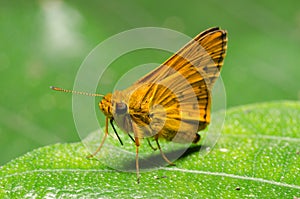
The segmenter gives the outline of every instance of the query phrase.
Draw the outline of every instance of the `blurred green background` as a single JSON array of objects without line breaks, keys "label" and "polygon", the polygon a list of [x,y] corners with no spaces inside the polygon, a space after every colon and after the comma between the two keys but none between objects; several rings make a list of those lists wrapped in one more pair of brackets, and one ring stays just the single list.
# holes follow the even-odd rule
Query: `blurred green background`
[{"label": "blurred green background", "polygon": [[[113,35],[131,28],[149,26],[171,28],[193,37],[201,31],[213,26],[220,26],[228,31],[229,35],[228,52],[222,74],[227,93],[227,107],[257,102],[286,99],[299,100],[300,96],[299,82],[300,78],[300,1],[292,0],[276,2],[267,0],[231,0],[223,1],[219,0],[205,1],[194,0],[177,3],[176,1],[87,1],[67,1],[51,0],[29,1],[8,1],[0,0],[0,76],[1,80],[0,121],[0,166],[26,152],[38,147],[58,142],[71,142],[80,141],[75,129],[72,114],[72,96],[51,91],[48,86],[55,85],[72,89],[77,70],[89,52],[100,42]],[[125,68],[133,67],[136,63],[161,62],[167,58],[166,54],[155,53],[146,58],[138,53],[119,63]],[[121,75],[119,71],[115,71],[111,77],[113,81]],[[109,91],[109,85],[101,85]]]}]

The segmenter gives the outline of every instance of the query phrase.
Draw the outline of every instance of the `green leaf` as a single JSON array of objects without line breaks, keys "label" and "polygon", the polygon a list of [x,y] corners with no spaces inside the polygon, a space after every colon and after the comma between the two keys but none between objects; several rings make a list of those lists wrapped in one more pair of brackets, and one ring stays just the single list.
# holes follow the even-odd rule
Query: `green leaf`
[{"label": "green leaf", "polygon": [[115,198],[242,198],[287,198],[300,197],[300,102],[285,101],[243,106],[228,110],[225,125],[221,136],[216,145],[208,155],[199,157],[199,152],[193,152],[193,147],[181,158],[176,161],[176,166],[162,167],[141,173],[141,184],[136,184],[136,174],[132,172],[121,172],[107,167],[99,161],[85,158],[87,151],[81,143],[67,144],[57,144],[37,149],[8,163],[0,168],[0,198],[7,198]]}]

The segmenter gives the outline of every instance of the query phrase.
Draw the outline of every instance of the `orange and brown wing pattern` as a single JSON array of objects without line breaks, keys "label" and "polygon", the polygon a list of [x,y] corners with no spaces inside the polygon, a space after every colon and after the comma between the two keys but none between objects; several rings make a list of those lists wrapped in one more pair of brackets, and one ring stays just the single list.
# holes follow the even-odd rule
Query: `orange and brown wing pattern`
[{"label": "orange and brown wing pattern", "polygon": [[134,85],[137,85],[143,83],[151,82],[151,83],[160,81],[176,72],[182,73],[187,71],[185,70],[195,67],[199,73],[200,72],[202,76],[210,79],[207,83],[210,88],[212,87],[214,82],[218,77],[222,66],[226,51],[227,47],[227,33],[225,30],[221,30],[217,27],[211,28],[203,32],[198,35],[191,41],[187,44],[160,66],[143,77],[137,81]]},{"label": "orange and brown wing pattern", "polygon": [[[196,140],[195,135],[196,132],[205,128],[210,121],[210,106],[211,100],[210,91],[214,83],[219,76],[225,54],[227,47],[227,40],[226,31],[216,28],[212,28],[201,33],[171,57],[162,65],[139,80],[131,87],[125,90],[125,92],[132,92],[129,102],[129,113],[131,117],[139,127],[139,137],[150,137],[153,135],[157,135],[166,139],[178,142],[190,142]],[[176,135],[177,139],[173,140]]]}]

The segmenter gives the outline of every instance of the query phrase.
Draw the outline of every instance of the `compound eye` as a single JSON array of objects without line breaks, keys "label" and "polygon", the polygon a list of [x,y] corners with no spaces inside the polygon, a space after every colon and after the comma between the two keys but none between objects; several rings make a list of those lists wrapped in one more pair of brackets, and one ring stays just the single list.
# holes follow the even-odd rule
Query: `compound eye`
[{"label": "compound eye", "polygon": [[119,114],[123,114],[127,112],[127,108],[126,104],[121,102],[122,103],[116,103],[116,113]]}]

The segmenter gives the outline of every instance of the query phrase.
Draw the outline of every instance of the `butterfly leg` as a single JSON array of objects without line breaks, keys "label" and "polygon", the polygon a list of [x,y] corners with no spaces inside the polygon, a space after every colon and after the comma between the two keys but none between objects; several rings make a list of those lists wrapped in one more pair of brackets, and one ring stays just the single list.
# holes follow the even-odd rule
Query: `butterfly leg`
[{"label": "butterfly leg", "polygon": [[95,156],[101,149],[107,137],[108,133],[108,117],[106,117],[106,122],[105,133],[104,137],[103,137],[101,142],[99,146],[94,153],[91,154],[87,156],[87,158],[91,158]]},{"label": "butterfly leg", "polygon": [[138,133],[138,129],[135,123],[132,124],[134,136],[134,140],[136,147],[136,167],[137,181],[138,185],[140,183],[140,179],[139,166],[139,157],[138,159],[139,148],[140,144],[138,135],[137,131]]},{"label": "butterfly leg", "polygon": [[176,165],[168,159],[163,152],[158,141],[158,138],[155,139],[159,150],[160,150],[160,152],[163,158],[169,165],[174,166]]},{"label": "butterfly leg", "polygon": [[136,167],[137,181],[138,185],[140,183],[140,179],[139,168],[139,162],[138,157],[139,147],[140,143],[139,145],[139,141],[138,137],[135,137],[136,151]]},{"label": "butterfly leg", "polygon": [[146,138],[149,146],[153,149],[152,150],[156,151],[158,149],[152,145],[149,139],[150,138]]}]

